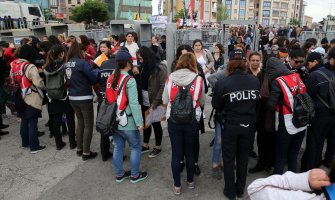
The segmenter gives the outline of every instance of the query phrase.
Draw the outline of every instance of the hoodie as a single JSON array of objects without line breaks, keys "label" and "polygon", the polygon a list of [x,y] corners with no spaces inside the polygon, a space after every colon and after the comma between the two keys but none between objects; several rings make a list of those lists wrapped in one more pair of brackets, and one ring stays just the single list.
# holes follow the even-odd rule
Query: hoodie
[{"label": "hoodie", "polygon": [[[180,69],[170,74],[169,79],[173,82],[179,86],[186,86],[192,82],[195,78],[198,75],[188,69]],[[168,105],[167,110],[167,116],[166,114],[167,120],[169,117],[169,112],[171,108],[169,103],[170,101],[170,95],[168,92],[167,84],[166,82],[162,96],[163,104]],[[205,104],[206,97],[205,92],[205,86],[202,80],[203,87],[202,85],[202,89],[201,94],[199,101],[201,107],[203,107]],[[197,77],[200,78],[200,76]],[[199,114],[198,112],[197,115]]]},{"label": "hoodie", "polygon": [[283,76],[288,75],[292,73],[278,58],[273,57],[268,60],[266,64],[267,70],[267,74],[271,83],[271,93],[267,103],[268,109],[272,111],[275,111],[276,105],[278,104],[279,100],[283,98],[281,88],[279,84],[275,79],[281,76]]}]

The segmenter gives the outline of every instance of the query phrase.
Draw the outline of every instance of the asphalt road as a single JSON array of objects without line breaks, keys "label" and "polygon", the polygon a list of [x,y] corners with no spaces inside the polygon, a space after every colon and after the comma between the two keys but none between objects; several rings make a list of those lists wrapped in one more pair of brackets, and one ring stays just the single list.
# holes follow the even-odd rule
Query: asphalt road
[{"label": "asphalt road", "polygon": [[[40,138],[40,142],[47,145],[46,150],[34,155],[29,153],[29,149],[21,149],[21,140],[19,134],[19,123],[15,116],[9,115],[9,118],[5,119],[5,123],[11,124],[9,128],[10,134],[2,137],[0,141],[0,199],[9,200],[31,200],[36,199],[47,200],[60,199],[64,200],[83,199],[95,199],[99,200],[110,199],[135,199],[139,200],[150,199],[224,199],[223,192],[224,181],[213,179],[211,175],[211,155],[212,150],[209,145],[214,135],[214,131],[206,127],[206,133],[200,135],[200,152],[199,165],[202,172],[200,176],[195,177],[195,190],[189,190],[186,186],[186,172],[182,172],[182,194],[177,197],[172,192],[173,182],[170,164],[171,158],[171,147],[166,128],[166,123],[163,123],[164,131],[162,146],[163,152],[156,158],[149,159],[147,154],[142,154],[141,169],[146,170],[149,175],[145,181],[135,184],[130,183],[128,179],[121,183],[115,183],[112,161],[102,162],[100,154],[96,159],[85,161],[76,156],[76,150],[69,150],[68,138],[64,136],[64,141],[67,141],[67,146],[61,151],[56,150],[54,139],[49,138],[48,128],[43,125],[47,122],[47,115],[46,108],[43,108],[43,117],[39,121],[39,130],[43,130],[47,133]],[[93,151],[99,151],[100,136],[95,130],[91,146]],[[260,173],[258,174],[248,174],[247,181],[247,186],[253,180],[261,177],[265,177],[269,175],[268,173]],[[211,108],[210,103],[210,99],[208,99],[208,105],[205,110],[206,116],[205,122],[206,126],[209,117]],[[249,167],[254,166],[257,160],[250,158],[249,163]],[[124,163],[125,170],[131,167],[128,158]],[[127,146],[126,154],[129,159],[129,149]],[[154,144],[153,138],[150,143],[152,148]],[[245,191],[245,199],[247,199],[247,194]]]}]

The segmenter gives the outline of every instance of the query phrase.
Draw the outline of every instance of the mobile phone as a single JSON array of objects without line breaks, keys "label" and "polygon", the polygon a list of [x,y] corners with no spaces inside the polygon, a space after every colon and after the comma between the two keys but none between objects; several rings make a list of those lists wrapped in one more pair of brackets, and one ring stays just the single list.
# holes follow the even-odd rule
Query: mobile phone
[{"label": "mobile phone", "polygon": [[335,183],[332,183],[332,185],[324,187],[323,186],[323,191],[325,195],[327,200],[335,200]]}]

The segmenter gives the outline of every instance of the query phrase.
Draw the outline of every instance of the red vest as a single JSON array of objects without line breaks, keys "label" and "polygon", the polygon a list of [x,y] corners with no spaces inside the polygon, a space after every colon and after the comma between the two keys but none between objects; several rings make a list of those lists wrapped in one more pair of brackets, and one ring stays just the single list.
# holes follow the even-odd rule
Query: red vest
[{"label": "red vest", "polygon": [[[119,78],[118,83],[117,89],[112,88],[112,85],[114,74],[113,74],[109,76],[109,77],[106,84],[106,99],[108,103],[112,103],[116,101],[117,101],[118,109],[121,110],[121,111],[126,109],[128,100],[127,97],[126,93],[126,89],[127,81],[132,77],[130,76],[126,77],[126,75],[120,74]],[[119,96],[118,95],[119,88],[121,83],[125,78],[126,78],[125,82],[124,83],[122,89],[121,87],[121,92]]]},{"label": "red vest", "polygon": [[10,73],[11,83],[14,84],[14,82],[20,83],[19,84],[23,94],[25,94],[27,90],[28,89],[29,89],[31,85],[31,81],[26,77],[25,72],[30,63],[28,61],[17,59],[16,59],[9,65],[11,65],[11,69]]},{"label": "red vest", "polygon": [[284,116],[284,118],[285,126],[289,134],[294,134],[303,130],[307,128],[306,127],[296,128],[295,127],[292,122],[293,115],[294,97],[298,92],[299,89],[299,93],[306,93],[306,87],[305,85],[300,78],[300,77],[297,73],[293,73],[288,75],[279,77],[276,80],[279,84],[281,88],[283,96],[283,101],[284,99],[283,105],[278,105],[277,103],[276,110],[276,127],[278,127],[279,121],[279,111],[281,111]]}]

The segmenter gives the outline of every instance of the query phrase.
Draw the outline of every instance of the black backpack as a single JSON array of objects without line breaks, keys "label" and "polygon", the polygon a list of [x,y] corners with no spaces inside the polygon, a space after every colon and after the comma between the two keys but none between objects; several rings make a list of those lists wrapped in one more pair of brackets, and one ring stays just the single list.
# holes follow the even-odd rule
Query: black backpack
[{"label": "black backpack", "polygon": [[[314,104],[312,99],[307,92],[303,93],[300,93],[300,90],[298,85],[297,93],[293,97],[294,101],[292,110],[293,114],[292,122],[293,124],[296,128],[300,128],[308,125],[313,119],[315,115],[315,113]],[[291,89],[284,80],[285,79],[281,79],[289,89],[293,95],[293,91]]]},{"label": "black backpack", "polygon": [[334,76],[329,77],[323,72],[319,70],[315,71],[315,72],[320,74],[327,80],[329,84],[328,86],[329,86],[328,90],[329,94],[328,101],[324,100],[320,95],[317,95],[317,96],[322,103],[330,110],[333,112],[335,112],[335,80]]},{"label": "black backpack", "polygon": [[65,86],[65,79],[63,70],[63,66],[60,67],[60,68],[53,72],[49,72],[45,71],[44,72],[46,76],[46,90],[49,98],[52,99],[56,99],[60,100],[66,98],[67,94],[67,89]]},{"label": "black backpack", "polygon": [[193,100],[192,95],[189,91],[194,81],[199,76],[197,75],[191,83],[184,87],[182,86],[178,86],[179,90],[174,99],[171,106],[170,119],[173,122],[179,124],[187,124],[193,122],[196,118],[195,109],[193,105]]},{"label": "black backpack", "polygon": [[[103,100],[101,104],[98,113],[96,121],[96,130],[99,132],[103,135],[108,136],[112,136],[117,130],[119,122],[117,120],[117,109],[118,111],[117,101],[111,102],[113,103],[108,103],[107,100]],[[130,76],[126,76],[120,85],[117,95],[120,95],[121,92],[124,84],[129,80]]]}]

